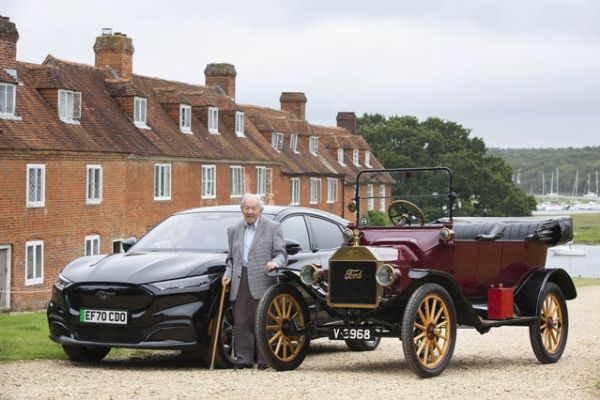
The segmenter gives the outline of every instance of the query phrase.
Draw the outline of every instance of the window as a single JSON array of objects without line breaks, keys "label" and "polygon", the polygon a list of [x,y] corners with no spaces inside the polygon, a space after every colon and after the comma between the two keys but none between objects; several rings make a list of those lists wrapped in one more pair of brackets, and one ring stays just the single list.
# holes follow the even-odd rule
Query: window
[{"label": "window", "polygon": [[242,196],[244,192],[245,188],[245,171],[244,167],[238,166],[231,166],[231,181],[230,196],[233,198]]},{"label": "window", "polygon": [[28,241],[26,244],[25,278],[25,286],[39,284],[43,283],[43,265],[44,241]]},{"label": "window", "polygon": [[273,132],[271,137],[271,141],[272,147],[278,151],[281,151],[283,147],[283,133],[277,132]]},{"label": "window", "polygon": [[320,201],[320,197],[321,179],[317,178],[310,178],[311,187],[310,198],[310,204],[318,204]]},{"label": "window", "polygon": [[374,206],[373,189],[373,184],[368,184],[367,187],[367,208],[369,211],[374,210]]},{"label": "window", "polygon": [[186,133],[192,133],[191,128],[191,113],[192,109],[190,105],[186,105],[182,104],[180,106],[180,128],[181,132]]},{"label": "window", "polygon": [[335,178],[327,178],[328,193],[327,194],[327,201],[328,203],[332,203],[337,201],[337,179]]},{"label": "window", "polygon": [[266,168],[263,166],[258,166],[260,167],[256,167],[256,194],[260,196],[264,196],[266,192]]},{"label": "window", "polygon": [[370,151],[368,150],[366,150],[365,153],[364,165],[369,168],[373,167],[372,166],[370,162]]},{"label": "window", "polygon": [[207,199],[212,199],[216,198],[216,169],[215,165],[202,165],[202,198]]},{"label": "window", "polygon": [[27,164],[27,186],[26,190],[27,199],[26,206],[31,208],[36,207],[45,207],[45,164]]},{"label": "window", "polygon": [[300,178],[291,178],[291,201],[290,205],[295,206],[296,206],[300,204]]},{"label": "window", "polygon": [[359,159],[359,149],[353,149],[353,162],[354,166],[360,166]]},{"label": "window", "polygon": [[244,112],[239,112],[238,110],[235,115],[235,132],[238,137],[244,137],[245,135],[245,129]]},{"label": "window", "polygon": [[16,86],[11,84],[6,84],[2,83],[0,86],[0,116],[9,117],[14,116],[15,110]]},{"label": "window", "polygon": [[[300,245],[301,251],[306,252],[311,250],[310,245],[308,233],[304,217],[300,215],[295,215],[288,218],[281,222],[282,229],[285,238],[288,238],[297,241]],[[297,179],[296,177],[291,179]]]},{"label": "window", "polygon": [[343,166],[345,166],[344,157],[344,149],[342,148],[338,148],[337,156],[338,160],[338,163]]},{"label": "window", "polygon": [[100,204],[102,200],[102,167],[99,165],[87,165],[87,173],[86,196],[86,204]]},{"label": "window", "polygon": [[340,227],[334,223],[321,218],[310,216],[309,218],[310,224],[315,235],[316,245],[319,251],[336,249],[342,245],[344,240],[343,237],[343,233]]},{"label": "window", "polygon": [[117,239],[112,241],[112,253],[114,254],[123,252],[122,243],[123,240],[121,239]]},{"label": "window", "polygon": [[218,119],[218,108],[214,107],[209,107],[208,110],[208,129],[211,134],[219,134]]},{"label": "window", "polygon": [[81,117],[81,92],[76,92],[64,90],[58,90],[58,105],[59,117],[63,122],[68,123],[75,124],[79,123],[75,120]]},{"label": "window", "polygon": [[155,164],[154,184],[154,200],[171,200],[171,164]]},{"label": "window", "polygon": [[385,184],[380,184],[379,188],[380,202],[380,207],[379,207],[381,212],[385,212],[386,211],[385,207],[385,203],[386,189]]},{"label": "window", "polygon": [[99,235],[91,235],[85,237],[84,251],[84,255],[87,256],[97,255],[100,254],[100,239]]},{"label": "window", "polygon": [[309,141],[309,149],[312,154],[317,155],[318,153],[318,137],[316,136],[310,136]]},{"label": "window", "polygon": [[134,100],[134,124],[139,128],[143,128],[148,129],[147,122],[147,98],[135,97]]},{"label": "window", "polygon": [[297,145],[298,141],[298,135],[296,134],[291,134],[290,139],[290,148],[294,153],[298,153]]}]

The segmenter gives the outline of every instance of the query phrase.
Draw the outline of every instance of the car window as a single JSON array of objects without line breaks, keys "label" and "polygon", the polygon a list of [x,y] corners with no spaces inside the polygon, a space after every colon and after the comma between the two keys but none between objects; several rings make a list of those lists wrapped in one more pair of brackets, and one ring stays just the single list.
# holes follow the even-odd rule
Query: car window
[{"label": "car window", "polygon": [[318,249],[321,250],[334,249],[340,247],[343,243],[343,234],[341,228],[336,224],[330,221],[320,218],[310,216],[309,219]]},{"label": "car window", "polygon": [[306,251],[310,250],[310,247],[308,233],[304,218],[305,217],[297,215],[289,217],[281,223],[283,232],[286,239],[292,239],[300,243],[302,251]]}]

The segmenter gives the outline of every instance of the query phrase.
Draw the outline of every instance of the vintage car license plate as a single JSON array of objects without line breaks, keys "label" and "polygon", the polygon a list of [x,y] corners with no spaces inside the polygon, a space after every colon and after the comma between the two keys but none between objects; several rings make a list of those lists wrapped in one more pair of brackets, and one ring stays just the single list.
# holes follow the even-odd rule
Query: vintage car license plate
[{"label": "vintage car license plate", "polygon": [[373,328],[367,327],[337,327],[329,329],[329,340],[344,340],[348,339],[365,340],[372,340],[376,339],[376,332]]},{"label": "vintage car license plate", "polygon": [[107,310],[80,309],[80,322],[87,323],[115,324],[122,325],[126,325],[128,321],[128,316],[127,311]]}]

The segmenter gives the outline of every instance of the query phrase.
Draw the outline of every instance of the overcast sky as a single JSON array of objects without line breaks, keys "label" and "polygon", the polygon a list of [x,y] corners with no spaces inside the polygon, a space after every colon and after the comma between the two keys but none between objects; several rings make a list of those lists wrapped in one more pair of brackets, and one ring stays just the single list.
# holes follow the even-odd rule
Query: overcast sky
[{"label": "overcast sky", "polygon": [[234,64],[237,71],[237,102],[278,108],[281,91],[301,91],[307,95],[306,117],[312,123],[334,125],[337,111],[380,113],[387,115],[414,115],[421,119],[433,116],[457,122],[472,130],[472,135],[483,139],[488,147],[577,147],[600,146],[600,0],[472,0],[432,1],[278,0],[168,1],[140,0],[64,1],[1,0],[0,13],[16,23],[20,36],[17,48],[17,60],[41,63],[48,54],[75,62],[94,64],[93,42],[105,26],[132,37],[135,46],[133,73],[204,85],[204,68],[208,62],[226,62]]}]

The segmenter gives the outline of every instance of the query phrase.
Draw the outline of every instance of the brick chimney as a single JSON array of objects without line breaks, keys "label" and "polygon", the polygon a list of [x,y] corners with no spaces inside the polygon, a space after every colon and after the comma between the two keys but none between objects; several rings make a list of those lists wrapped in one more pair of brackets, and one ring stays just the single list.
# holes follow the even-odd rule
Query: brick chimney
[{"label": "brick chimney", "polygon": [[336,119],[337,121],[337,127],[344,128],[353,134],[356,134],[356,114],[353,112],[338,112]]},{"label": "brick chimney", "polygon": [[235,99],[236,85],[236,76],[237,74],[234,65],[226,63],[211,63],[206,66],[204,73],[205,73],[205,82],[206,86],[219,87],[232,99]]},{"label": "brick chimney", "polygon": [[95,54],[95,66],[98,68],[105,68],[108,66],[123,79],[131,78],[132,72],[134,47],[132,43],[132,39],[121,33],[117,32],[113,34],[111,29],[106,28],[102,30],[102,34],[96,38],[96,41],[93,47]]},{"label": "brick chimney", "polygon": [[14,23],[10,21],[9,17],[0,16],[0,68],[12,70],[16,70],[16,45],[19,38],[18,32]]},{"label": "brick chimney", "polygon": [[300,92],[282,92],[280,98],[281,110],[290,112],[300,119],[305,121],[305,107],[307,99],[304,93]]}]

